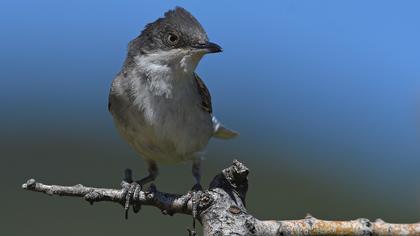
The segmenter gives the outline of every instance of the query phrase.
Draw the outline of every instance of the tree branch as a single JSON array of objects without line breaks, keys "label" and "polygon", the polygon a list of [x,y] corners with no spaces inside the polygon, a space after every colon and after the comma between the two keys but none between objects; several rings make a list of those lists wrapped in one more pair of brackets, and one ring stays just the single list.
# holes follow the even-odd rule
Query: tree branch
[{"label": "tree branch", "polygon": [[[208,190],[196,192],[189,192],[183,195],[171,194],[157,191],[153,184],[148,191],[141,191],[132,199],[131,204],[136,205],[147,205],[156,207],[168,214],[180,213],[196,216],[203,226],[204,235],[252,235],[261,236],[280,235],[284,236],[289,235],[412,235],[420,235],[420,223],[410,224],[389,224],[379,219],[374,222],[364,219],[360,219],[349,221],[327,221],[317,219],[309,215],[305,218],[300,220],[268,221],[261,221],[246,212],[245,202],[248,185],[247,176],[249,172],[248,168],[240,162],[235,160],[231,166],[225,169],[213,179]],[[91,203],[102,201],[116,202],[124,205],[126,201],[127,188],[117,189],[112,189],[88,187],[79,184],[74,186],[45,185],[41,183],[37,183],[34,179],[30,179],[21,187],[27,190],[45,193],[51,195],[82,197]]]},{"label": "tree branch", "polygon": [[[22,188],[27,190],[44,193],[50,195],[81,197],[83,198],[92,204],[95,202],[106,201],[119,203],[124,206],[126,199],[126,188],[118,189],[113,189],[89,187],[84,186],[80,184],[73,186],[47,185],[37,182],[33,179],[29,179],[26,183],[22,185]],[[151,187],[148,191],[140,191],[137,198],[132,199],[131,203],[133,204],[154,206],[164,211],[172,213],[182,213],[191,215],[192,209],[192,204],[191,200],[192,196],[191,192],[181,195],[166,193],[157,191],[155,187]]]}]

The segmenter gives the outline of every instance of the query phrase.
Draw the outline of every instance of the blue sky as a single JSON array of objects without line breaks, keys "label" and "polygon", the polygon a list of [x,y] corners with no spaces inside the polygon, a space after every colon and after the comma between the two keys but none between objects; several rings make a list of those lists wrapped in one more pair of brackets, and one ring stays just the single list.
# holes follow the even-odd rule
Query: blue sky
[{"label": "blue sky", "polygon": [[[340,160],[339,152],[352,153],[357,161],[374,162],[379,159],[389,166],[404,165],[408,168],[419,164],[418,131],[418,117],[420,62],[420,31],[416,30],[420,19],[417,11],[419,4],[414,1],[315,1],[243,2],[222,2],[201,3],[196,2],[148,1],[105,2],[101,1],[6,1],[1,3],[1,76],[4,90],[2,96],[7,102],[2,105],[13,111],[12,115],[26,114],[20,118],[2,117],[10,122],[16,119],[26,120],[28,116],[48,122],[47,113],[53,113],[51,118],[72,117],[68,113],[88,113],[87,117],[96,117],[94,111],[102,111],[105,103],[109,84],[123,62],[127,42],[136,36],[145,25],[176,5],[183,6],[196,15],[208,32],[210,38],[225,48],[224,54],[210,55],[203,60],[198,71],[211,89],[216,113],[226,123],[243,132],[243,142],[261,142],[262,149],[297,152],[306,147],[323,162],[329,162],[322,152],[335,152],[333,160]],[[86,117],[73,115],[82,122]],[[36,102],[23,110],[27,103]]]}]

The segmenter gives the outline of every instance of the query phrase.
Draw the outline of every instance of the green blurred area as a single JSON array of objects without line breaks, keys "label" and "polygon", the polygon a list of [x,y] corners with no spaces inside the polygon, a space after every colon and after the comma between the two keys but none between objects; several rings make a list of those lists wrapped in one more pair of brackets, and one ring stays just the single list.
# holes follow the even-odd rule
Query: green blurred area
[{"label": "green blurred area", "polygon": [[[1,218],[3,235],[74,235],[79,234],[110,235],[121,234],[154,235],[187,235],[186,227],[191,227],[191,217],[182,215],[177,215],[173,217],[162,215],[159,210],[145,206],[138,215],[131,213],[129,219],[125,220],[122,206],[111,203],[97,203],[91,206],[82,199],[65,197],[49,196],[43,194],[23,191],[20,187],[28,178],[34,177],[40,182],[48,184],[72,185],[80,183],[87,186],[118,188],[124,168],[131,167],[138,178],[145,174],[145,164],[120,138],[114,128],[110,118],[100,127],[69,129],[65,127],[52,131],[45,127],[40,126],[23,136],[21,131],[17,133],[10,132],[1,140],[3,153],[1,161],[2,197],[3,204]],[[334,172],[347,168],[338,166],[328,171],[324,168],[318,168],[313,162],[304,168],[289,160],[300,157],[285,156],[274,158],[277,154],[238,147],[244,141],[240,139],[229,141],[215,141],[211,143],[204,162],[204,172],[203,185],[208,184],[213,176],[230,164],[234,158],[241,160],[251,169],[249,180],[250,187],[247,197],[248,210],[260,219],[296,219],[304,217],[306,213],[310,213],[316,217],[326,219],[352,219],[362,217],[373,219],[379,217],[390,222],[411,222],[418,221],[419,201],[398,201],[407,198],[405,192],[390,188],[381,192],[372,190],[371,186],[365,184],[365,178],[369,178],[369,173],[357,173],[334,179]],[[159,190],[175,193],[185,193],[192,185],[189,163],[172,166],[161,166],[161,174],[155,183]],[[376,183],[385,187],[387,183]]]}]

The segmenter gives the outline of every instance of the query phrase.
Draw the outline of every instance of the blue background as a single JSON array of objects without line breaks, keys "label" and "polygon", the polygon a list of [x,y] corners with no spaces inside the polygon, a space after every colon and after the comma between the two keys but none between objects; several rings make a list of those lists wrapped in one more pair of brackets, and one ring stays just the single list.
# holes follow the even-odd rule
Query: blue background
[{"label": "blue background", "polygon": [[[81,231],[104,235],[141,232],[146,235],[185,234],[192,221],[187,216],[163,217],[158,210],[145,207],[139,215],[132,215],[128,221],[124,221],[122,208],[113,204],[100,203],[92,207],[79,199],[53,198],[20,190],[20,185],[32,176],[42,182],[73,185],[79,183],[95,186],[118,187],[124,168],[130,167],[138,177],[144,175],[145,165],[117,134],[106,108],[110,82],[120,69],[126,54],[126,44],[140,33],[145,24],[155,20],[176,5],[183,6],[199,19],[212,40],[225,48],[223,53],[206,56],[199,65],[198,72],[211,91],[215,113],[226,125],[241,132],[239,139],[228,141],[213,140],[207,149],[204,182],[208,183],[216,173],[236,158],[246,163],[251,169],[248,203],[250,212],[262,219],[297,219],[309,212],[316,217],[329,219],[378,218],[394,222],[414,222],[420,220],[420,149],[419,145],[420,111],[420,41],[418,1],[210,1],[17,1],[0,1],[0,133],[2,200],[7,202],[0,214],[1,230],[11,235],[55,235],[57,229],[65,229],[64,235],[73,235]],[[189,164],[174,166],[163,166],[157,184],[159,189],[170,192],[186,192],[192,184]]]}]

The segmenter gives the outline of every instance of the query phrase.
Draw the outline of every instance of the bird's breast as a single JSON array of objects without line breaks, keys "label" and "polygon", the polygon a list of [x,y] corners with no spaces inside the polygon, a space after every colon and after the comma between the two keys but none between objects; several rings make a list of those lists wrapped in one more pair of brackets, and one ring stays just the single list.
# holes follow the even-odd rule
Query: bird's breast
[{"label": "bird's breast", "polygon": [[126,124],[116,124],[123,127],[118,129],[129,143],[145,158],[165,162],[176,162],[193,158],[205,148],[212,134],[213,130],[211,118],[210,114],[202,110],[200,106],[201,100],[196,87],[192,78],[181,78],[173,77],[175,83],[155,82],[152,88],[143,81],[138,81],[134,82],[130,85],[132,90],[130,93],[133,98],[129,109],[126,110],[124,115]]}]

